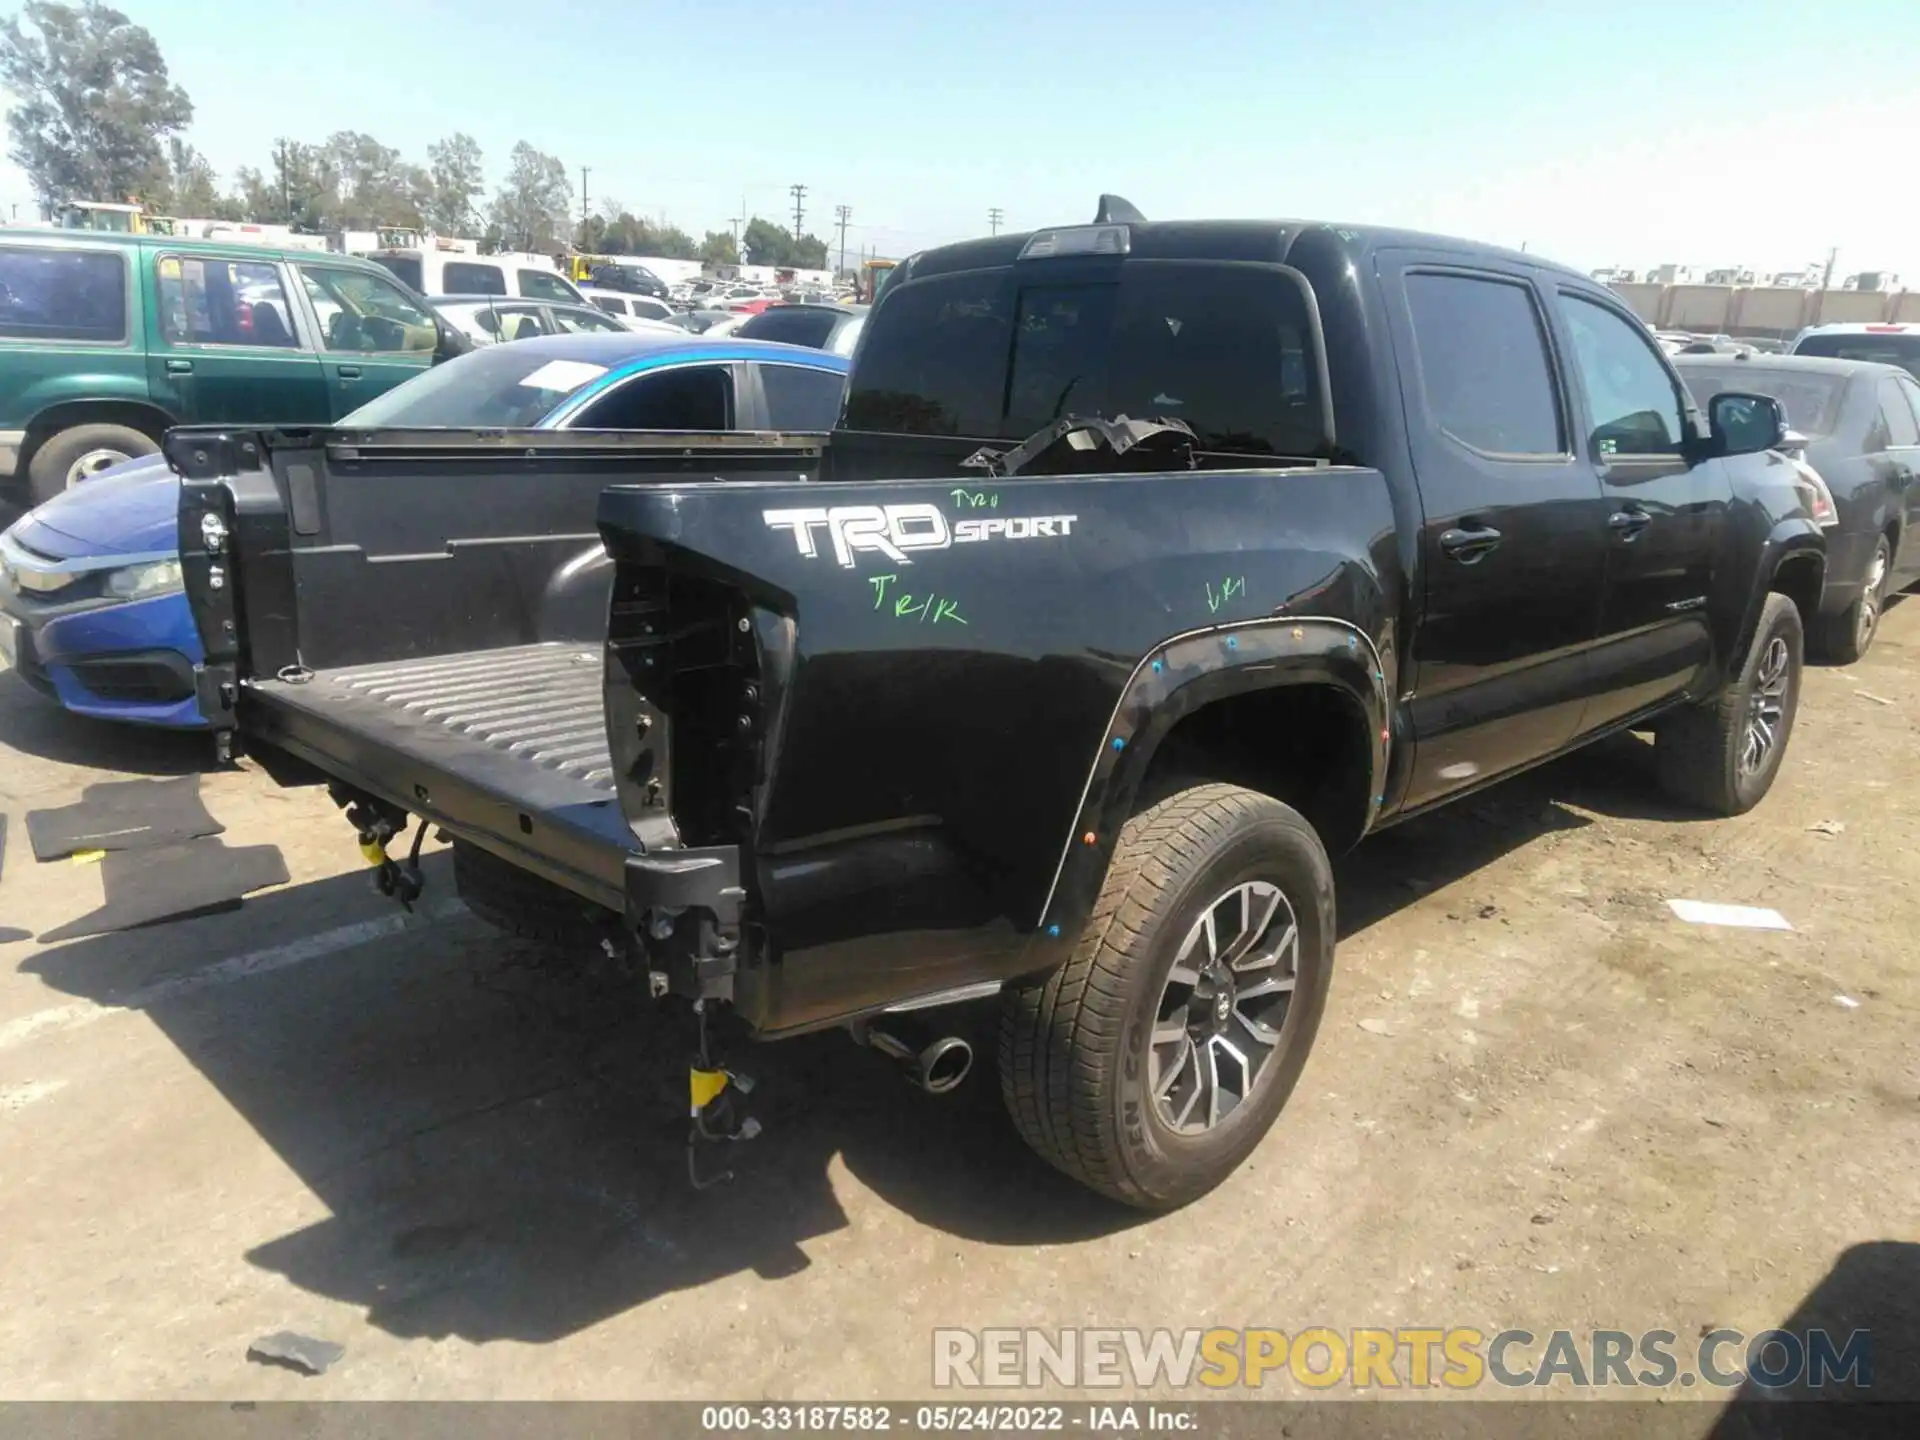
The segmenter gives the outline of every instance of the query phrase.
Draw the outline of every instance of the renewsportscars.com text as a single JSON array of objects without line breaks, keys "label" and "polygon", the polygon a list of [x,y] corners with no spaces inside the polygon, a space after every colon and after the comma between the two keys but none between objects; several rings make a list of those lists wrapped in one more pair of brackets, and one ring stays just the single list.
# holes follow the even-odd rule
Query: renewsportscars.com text
[{"label": "renewsportscars.com text", "polygon": [[1590,1388],[1733,1388],[1748,1382],[1769,1388],[1793,1386],[1860,1392],[1872,1386],[1872,1334],[1862,1330],[1838,1336],[1824,1330],[1744,1332],[1720,1328],[1683,1343],[1675,1332],[1482,1330],[1468,1327],[1335,1329],[1317,1326],[1290,1332],[1274,1329],[1028,1329],[936,1330],[933,1335],[933,1384],[942,1388],[1012,1389],[1025,1387],[1258,1389],[1265,1385],[1365,1389]]}]

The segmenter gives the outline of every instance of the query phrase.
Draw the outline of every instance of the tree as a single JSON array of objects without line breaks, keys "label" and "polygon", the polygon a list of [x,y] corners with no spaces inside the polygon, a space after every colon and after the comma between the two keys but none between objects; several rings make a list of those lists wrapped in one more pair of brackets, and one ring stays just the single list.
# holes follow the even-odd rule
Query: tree
[{"label": "tree", "polygon": [[331,135],[321,150],[325,170],[333,179],[332,203],[327,208],[325,229],[372,229],[383,225],[421,227],[426,223],[424,213],[434,188],[428,171],[404,160],[399,151],[361,132],[343,131]]},{"label": "tree", "polygon": [[479,226],[476,204],[483,192],[482,152],[477,142],[465,133],[457,133],[429,147],[428,153],[432,191],[426,210],[426,222],[437,233],[447,235],[466,235]]},{"label": "tree", "polygon": [[150,201],[157,209],[176,216],[204,218],[224,218],[217,177],[210,163],[192,146],[176,136],[168,138],[162,172],[148,195]]},{"label": "tree", "polygon": [[827,249],[825,242],[812,234],[805,234],[792,246],[788,263],[796,268],[822,270],[828,268]]},{"label": "tree", "polygon": [[788,231],[762,217],[753,217],[746,226],[741,245],[747,263],[758,265],[788,266],[795,241]]},{"label": "tree", "polygon": [[304,231],[317,232],[329,228],[338,209],[339,177],[326,148],[281,138],[274,141],[269,172],[265,176],[249,168],[239,172],[240,196],[253,221],[287,224]]},{"label": "tree", "polygon": [[708,231],[698,249],[698,257],[706,266],[739,265],[739,250],[732,232],[720,231]]},{"label": "tree", "polygon": [[699,259],[699,249],[690,235],[676,226],[667,225],[655,231],[654,248],[644,253],[659,257],[686,260]]},{"label": "tree", "polygon": [[16,99],[7,123],[12,142],[10,157],[26,172],[43,206],[83,199],[114,201],[142,198],[167,171],[163,142],[185,128],[194,111],[185,91],[170,81],[166,64],[150,32],[98,0],[76,6],[49,0],[28,0],[20,14],[0,24],[0,82]]},{"label": "tree", "polygon": [[495,196],[489,216],[490,226],[498,231],[503,248],[549,253],[560,248],[563,237],[571,233],[570,216],[572,189],[564,162],[522,141],[513,147],[507,179]]}]

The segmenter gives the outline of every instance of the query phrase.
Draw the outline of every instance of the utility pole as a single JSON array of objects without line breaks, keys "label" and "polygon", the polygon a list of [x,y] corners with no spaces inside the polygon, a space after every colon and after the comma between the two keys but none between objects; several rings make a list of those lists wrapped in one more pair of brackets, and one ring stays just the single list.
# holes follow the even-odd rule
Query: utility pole
[{"label": "utility pole", "polygon": [[1822,279],[1821,288],[1824,291],[1830,288],[1833,274],[1837,260],[1837,247],[1830,248],[1825,265]]},{"label": "utility pole", "polygon": [[802,184],[796,184],[788,187],[794,199],[794,223],[793,234],[796,242],[801,238],[803,231],[804,209],[804,198],[808,187]]},{"label": "utility pole", "polygon": [[991,235],[996,235],[1004,219],[1004,210],[1000,207],[990,207],[988,214]]},{"label": "utility pole", "polygon": [[843,204],[836,207],[836,218],[839,230],[839,271],[845,271],[846,249],[846,232],[851,214],[850,206]]},{"label": "utility pole", "polygon": [[581,186],[582,224],[584,228],[590,213],[588,199],[588,177],[590,172],[589,167],[582,165],[581,170]]}]

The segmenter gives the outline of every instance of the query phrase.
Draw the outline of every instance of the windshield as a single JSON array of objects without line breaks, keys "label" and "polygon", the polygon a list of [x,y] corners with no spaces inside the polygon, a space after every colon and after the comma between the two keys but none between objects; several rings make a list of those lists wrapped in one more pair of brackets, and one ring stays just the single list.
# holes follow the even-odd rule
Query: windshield
[{"label": "windshield", "polygon": [[1745,364],[1707,369],[1683,364],[1680,369],[1687,387],[1704,412],[1715,394],[1730,392],[1757,393],[1776,399],[1786,411],[1789,427],[1808,437],[1832,433],[1847,377],[1772,370]]},{"label": "windshield", "polygon": [[500,344],[443,363],[376,398],[339,420],[342,428],[523,428],[536,426],[566,398],[608,372],[605,365],[530,352],[522,345]]},{"label": "windshield", "polygon": [[1181,420],[1193,428],[1204,449],[1228,454],[1319,455],[1326,446],[1305,296],[1290,273],[1264,266],[1135,260],[1113,268],[1117,280],[1052,282],[1044,265],[973,271],[904,282],[887,293],[881,320],[865,338],[846,412],[847,429],[1020,440],[1067,414]]},{"label": "windshield", "polygon": [[1821,356],[1901,366],[1920,380],[1920,331],[1903,333],[1850,333],[1844,332],[1810,335],[1799,341],[1794,350],[1794,354]]},{"label": "windshield", "polygon": [[396,255],[392,256],[373,255],[369,257],[392,273],[403,283],[418,293],[424,293],[421,260],[415,256]]}]

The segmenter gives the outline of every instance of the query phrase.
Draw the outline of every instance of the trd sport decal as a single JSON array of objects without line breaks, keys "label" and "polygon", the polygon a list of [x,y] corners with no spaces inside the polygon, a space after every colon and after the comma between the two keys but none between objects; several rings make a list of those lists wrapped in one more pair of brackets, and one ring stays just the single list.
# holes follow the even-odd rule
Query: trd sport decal
[{"label": "trd sport decal", "polygon": [[942,511],[930,503],[913,503],[762,511],[767,526],[792,532],[803,557],[817,556],[816,530],[825,527],[837,562],[844,568],[854,568],[856,551],[874,551],[897,564],[911,564],[909,552],[996,539],[1064,538],[1070,535],[1076,515],[1002,516],[949,522]]}]

